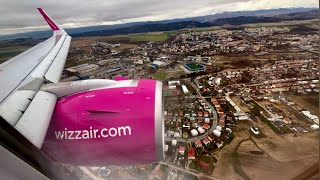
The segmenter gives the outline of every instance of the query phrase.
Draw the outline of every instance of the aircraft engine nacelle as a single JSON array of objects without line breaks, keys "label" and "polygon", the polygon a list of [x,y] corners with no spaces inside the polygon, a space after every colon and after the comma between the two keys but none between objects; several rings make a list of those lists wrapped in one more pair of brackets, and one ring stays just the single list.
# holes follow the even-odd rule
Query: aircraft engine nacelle
[{"label": "aircraft engine nacelle", "polygon": [[[75,165],[88,165],[97,166],[113,164],[119,165],[142,164],[150,163],[162,160],[164,156],[164,133],[162,89],[162,82],[153,80],[125,80],[121,81],[111,81],[115,83],[104,87],[86,85],[91,89],[64,96],[58,99],[47,133],[42,149],[45,153],[53,159],[59,162]],[[76,89],[78,86],[69,85],[69,90]],[[90,80],[85,81],[90,83]]]}]

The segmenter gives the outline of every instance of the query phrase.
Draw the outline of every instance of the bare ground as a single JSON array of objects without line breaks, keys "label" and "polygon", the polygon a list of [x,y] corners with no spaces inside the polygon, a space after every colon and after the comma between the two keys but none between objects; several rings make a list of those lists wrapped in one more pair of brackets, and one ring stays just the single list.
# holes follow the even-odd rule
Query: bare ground
[{"label": "bare ground", "polygon": [[247,130],[251,123],[247,122],[245,123],[241,123],[236,127],[237,131],[235,131],[235,136],[236,136],[231,143],[225,146],[220,150],[212,154],[217,158],[217,163],[215,167],[213,172],[213,176],[220,179],[245,179],[241,176],[245,176],[243,171],[242,173],[241,169],[240,164],[235,151],[240,143],[241,142],[249,138],[250,134],[248,130]]},{"label": "bare ground", "polygon": [[[218,152],[214,153],[218,160],[212,176],[222,179],[289,179],[297,177],[297,173],[303,173],[304,171],[308,171],[308,168],[319,160],[319,144],[318,142],[319,132],[313,132],[299,135],[298,137],[294,137],[293,134],[288,134],[280,136],[276,134],[266,125],[264,123],[258,122],[258,126],[266,137],[264,138],[256,138],[250,135],[249,131],[250,123],[240,123],[234,132],[235,132],[236,137],[233,141]],[[312,176],[315,177],[319,175],[319,173]]]},{"label": "bare ground", "polygon": [[318,94],[316,95],[295,96],[289,96],[289,99],[305,109],[318,116],[320,115],[319,110],[319,95]]}]

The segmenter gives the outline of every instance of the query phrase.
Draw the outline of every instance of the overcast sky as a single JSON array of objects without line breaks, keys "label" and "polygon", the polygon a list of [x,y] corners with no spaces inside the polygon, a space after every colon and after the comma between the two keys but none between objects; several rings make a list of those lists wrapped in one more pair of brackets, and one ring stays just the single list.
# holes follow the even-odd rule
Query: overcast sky
[{"label": "overcast sky", "polygon": [[213,14],[221,12],[278,8],[295,7],[319,7],[319,0],[49,0],[0,0],[0,34],[9,34],[37,30],[48,29],[48,27],[36,9],[37,7],[41,7],[59,24],[65,28],[86,26],[93,25],[99,25],[116,24],[128,22],[147,21],[153,21],[178,18],[199,16]]}]

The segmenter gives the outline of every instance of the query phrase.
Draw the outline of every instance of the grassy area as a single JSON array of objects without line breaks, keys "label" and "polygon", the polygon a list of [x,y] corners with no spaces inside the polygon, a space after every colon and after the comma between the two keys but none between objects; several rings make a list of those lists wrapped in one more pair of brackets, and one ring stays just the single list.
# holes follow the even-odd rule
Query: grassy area
[{"label": "grassy area", "polygon": [[186,28],[177,30],[167,31],[162,32],[167,35],[169,37],[171,37],[180,33],[186,33],[190,31],[204,32],[207,31],[214,31],[223,29],[222,27],[218,26],[214,26],[210,27],[206,27],[192,28]]},{"label": "grassy area", "polygon": [[153,75],[153,79],[160,80],[165,80],[167,75],[168,74],[164,71],[160,71],[158,72]]},{"label": "grassy area", "polygon": [[195,170],[199,169],[197,167],[197,163],[196,165],[195,161],[193,161],[189,164],[189,168]]},{"label": "grassy area", "polygon": [[185,30],[198,31],[198,32],[211,31],[221,30],[223,28],[219,26],[213,26],[211,27],[206,27],[192,28],[187,28],[182,30]]},{"label": "grassy area", "polygon": [[157,34],[153,33],[147,33],[143,34],[139,34],[129,35],[130,39],[130,41],[137,42],[151,42],[164,41],[169,38],[168,37],[166,34],[162,33]]},{"label": "grassy area", "polygon": [[111,41],[129,41],[130,39],[131,38],[127,35],[118,35],[114,36],[110,36],[105,38],[104,40],[108,42]]},{"label": "grassy area", "polygon": [[171,37],[176,35],[180,32],[178,30],[175,30],[171,31],[166,31],[162,32],[168,37]]},{"label": "grassy area", "polygon": [[225,146],[226,145],[230,143],[235,137],[234,133],[233,132],[229,135],[231,136],[228,136],[226,140],[225,140],[223,145]]},{"label": "grassy area", "polygon": [[212,158],[210,156],[203,156],[199,159],[209,164],[210,162],[211,164]]}]

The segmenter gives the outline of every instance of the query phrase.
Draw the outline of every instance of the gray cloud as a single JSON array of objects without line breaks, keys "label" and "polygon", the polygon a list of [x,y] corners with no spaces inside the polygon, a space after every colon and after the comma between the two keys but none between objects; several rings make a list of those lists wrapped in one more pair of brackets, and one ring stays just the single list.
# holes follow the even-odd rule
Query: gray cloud
[{"label": "gray cloud", "polygon": [[33,0],[29,1],[17,0],[0,0],[0,10],[1,14],[0,19],[0,34],[4,34],[13,33],[45,28],[45,23],[35,8],[42,7],[46,12],[52,16],[54,20],[64,27],[74,27],[90,25],[110,24],[139,21],[151,21],[178,18],[198,16],[227,11],[250,10],[272,8],[295,7],[318,7],[318,0],[160,0],[83,0],[57,0],[53,1],[41,0]]}]

